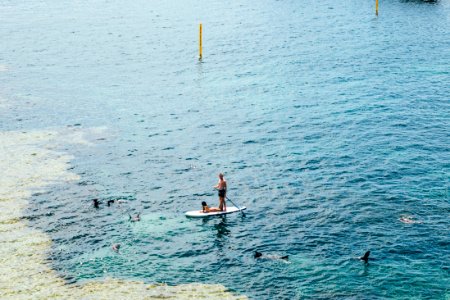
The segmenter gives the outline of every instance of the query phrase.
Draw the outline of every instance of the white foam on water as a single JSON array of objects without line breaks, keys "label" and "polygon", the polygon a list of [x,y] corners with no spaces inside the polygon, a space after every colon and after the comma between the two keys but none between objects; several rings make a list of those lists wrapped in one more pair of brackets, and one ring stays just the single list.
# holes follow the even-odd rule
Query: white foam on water
[{"label": "white foam on water", "polygon": [[28,226],[27,221],[22,219],[22,212],[27,206],[32,193],[45,191],[50,185],[59,184],[79,180],[79,176],[68,171],[72,157],[56,150],[58,143],[65,142],[78,143],[84,145],[91,145],[83,136],[83,131],[64,132],[50,131],[20,132],[0,132],[0,168],[3,174],[0,178],[0,266],[0,299],[46,299],[50,298],[77,299],[141,299],[154,297],[159,298],[194,299],[246,299],[246,297],[232,294],[222,285],[208,285],[197,283],[172,286],[161,284],[148,285],[138,281],[131,281],[109,278],[87,282],[82,284],[67,284],[46,261],[47,254],[51,246],[51,240],[49,236],[42,232]]}]

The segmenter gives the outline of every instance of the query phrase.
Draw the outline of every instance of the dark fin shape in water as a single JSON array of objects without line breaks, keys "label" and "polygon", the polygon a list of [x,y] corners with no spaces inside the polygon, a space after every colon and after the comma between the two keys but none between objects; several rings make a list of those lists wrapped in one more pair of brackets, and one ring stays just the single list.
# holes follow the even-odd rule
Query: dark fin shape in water
[{"label": "dark fin shape in water", "polygon": [[364,255],[365,256],[360,257],[361,260],[365,261],[365,263],[368,263],[370,252],[371,251],[367,251]]}]

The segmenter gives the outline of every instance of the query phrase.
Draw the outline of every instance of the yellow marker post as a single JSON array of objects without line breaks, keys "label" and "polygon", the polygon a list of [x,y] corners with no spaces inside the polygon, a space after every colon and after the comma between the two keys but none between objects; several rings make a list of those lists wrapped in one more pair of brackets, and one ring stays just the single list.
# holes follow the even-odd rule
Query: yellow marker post
[{"label": "yellow marker post", "polygon": [[379,0],[376,0],[375,7],[376,5],[376,16],[378,16],[378,6]]},{"label": "yellow marker post", "polygon": [[200,22],[199,29],[199,58],[201,61],[202,57],[202,25]]}]

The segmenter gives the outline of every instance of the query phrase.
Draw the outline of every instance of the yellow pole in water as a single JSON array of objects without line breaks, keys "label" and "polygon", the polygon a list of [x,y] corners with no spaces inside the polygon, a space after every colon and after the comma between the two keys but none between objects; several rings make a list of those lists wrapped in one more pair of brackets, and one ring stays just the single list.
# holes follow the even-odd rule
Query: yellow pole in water
[{"label": "yellow pole in water", "polygon": [[199,29],[199,58],[201,61],[202,57],[202,25],[200,22]]},{"label": "yellow pole in water", "polygon": [[376,6],[375,4],[376,8],[376,16],[378,16],[378,4],[379,0],[376,0],[376,4],[375,2]]}]

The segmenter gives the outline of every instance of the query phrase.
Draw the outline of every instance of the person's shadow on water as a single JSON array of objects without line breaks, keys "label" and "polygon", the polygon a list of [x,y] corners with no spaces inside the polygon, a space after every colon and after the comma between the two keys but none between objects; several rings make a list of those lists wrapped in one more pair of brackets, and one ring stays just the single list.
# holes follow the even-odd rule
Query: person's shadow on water
[{"label": "person's shadow on water", "polygon": [[214,226],[217,231],[217,238],[221,238],[229,235],[230,234],[230,230],[227,227],[226,218],[224,215],[222,218],[221,216],[221,221],[217,224],[214,225]]},{"label": "person's shadow on water", "polygon": [[214,245],[220,249],[221,249],[225,246],[223,242],[226,242],[226,237],[230,235],[231,231],[228,228],[227,220],[225,215],[217,218],[205,218],[201,221],[203,221],[203,225],[212,224],[209,222],[214,222],[212,227],[211,225],[210,228],[215,232],[216,238],[214,242]]}]

